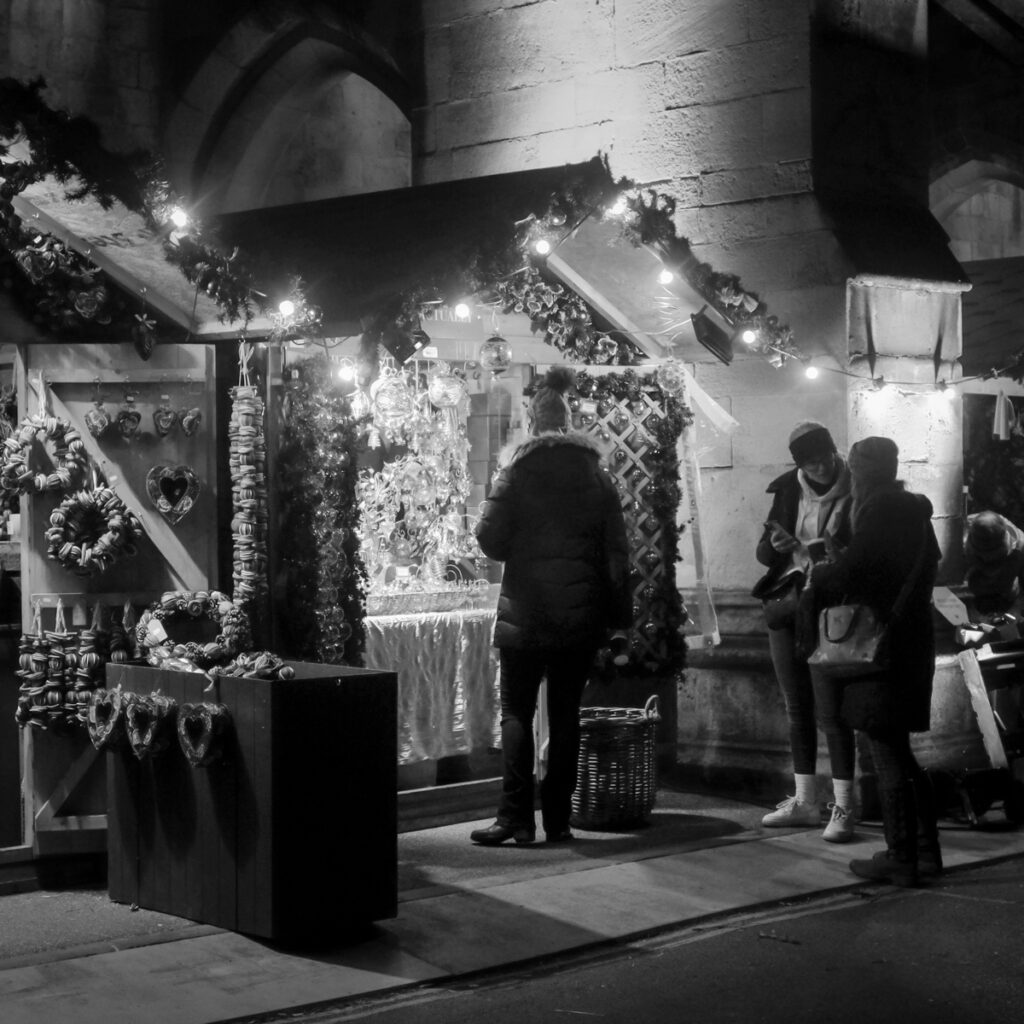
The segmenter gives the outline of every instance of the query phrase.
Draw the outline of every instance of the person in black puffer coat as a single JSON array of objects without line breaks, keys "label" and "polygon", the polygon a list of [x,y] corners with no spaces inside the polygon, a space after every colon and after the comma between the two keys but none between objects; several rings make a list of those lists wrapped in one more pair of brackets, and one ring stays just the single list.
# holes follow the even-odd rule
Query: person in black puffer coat
[{"label": "person in black puffer coat", "polygon": [[598,649],[605,645],[612,631],[627,629],[631,622],[628,547],[620,498],[593,442],[585,435],[569,431],[572,416],[564,394],[575,380],[571,371],[557,367],[550,370],[528,407],[531,438],[502,452],[498,472],[475,533],[482,551],[504,565],[493,643],[499,649],[503,790],[495,824],[472,832],[470,839],[481,845],[534,841],[533,721],[541,679],[546,678],[550,733],[547,772],[540,785],[542,822],[548,842],[568,840],[571,800],[577,781],[580,700]]},{"label": "person in black puffer coat", "polygon": [[942,870],[935,800],[927,774],[920,767],[911,748],[910,733],[929,730],[935,650],[931,605],[940,552],[931,523],[933,508],[927,497],[909,492],[897,478],[898,447],[890,438],[870,437],[853,444],[848,457],[853,493],[852,534],[848,550],[833,563],[817,565],[811,571],[811,584],[820,606],[858,603],[870,605],[881,619],[888,618],[907,579],[912,579],[908,598],[889,628],[889,668],[862,679],[847,680],[842,687],[842,713],[850,725],[866,735],[877,778],[887,848],[871,858],[850,861],[852,873],[864,878],[906,886],[916,885],[921,874],[935,875]]}]

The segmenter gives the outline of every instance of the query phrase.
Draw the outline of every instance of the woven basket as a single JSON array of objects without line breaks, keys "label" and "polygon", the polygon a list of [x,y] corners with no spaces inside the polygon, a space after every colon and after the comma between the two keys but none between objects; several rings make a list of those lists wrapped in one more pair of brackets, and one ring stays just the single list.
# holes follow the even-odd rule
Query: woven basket
[{"label": "woven basket", "polygon": [[593,707],[581,709],[581,739],[578,766],[578,785],[573,797],[572,825],[585,830],[610,830],[630,827],[644,823],[654,805],[656,793],[655,748],[655,725],[660,718],[657,695],[651,695],[644,708],[607,708]]}]

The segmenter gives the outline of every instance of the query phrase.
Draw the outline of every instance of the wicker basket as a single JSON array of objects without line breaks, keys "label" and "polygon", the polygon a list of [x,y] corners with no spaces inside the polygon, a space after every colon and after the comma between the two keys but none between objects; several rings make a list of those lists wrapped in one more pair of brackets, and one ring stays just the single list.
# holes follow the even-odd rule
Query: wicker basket
[{"label": "wicker basket", "polygon": [[573,797],[572,825],[585,830],[610,830],[630,827],[644,823],[654,805],[656,793],[655,752],[655,725],[660,718],[657,695],[651,695],[644,708],[607,708],[593,707],[581,709],[581,739],[578,766],[578,785]]}]

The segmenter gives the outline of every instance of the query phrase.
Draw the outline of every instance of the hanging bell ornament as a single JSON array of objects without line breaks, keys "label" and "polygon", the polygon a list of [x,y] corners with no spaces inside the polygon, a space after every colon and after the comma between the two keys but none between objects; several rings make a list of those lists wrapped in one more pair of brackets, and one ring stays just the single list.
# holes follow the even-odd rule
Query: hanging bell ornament
[{"label": "hanging bell ornament", "polygon": [[480,365],[496,377],[508,370],[512,362],[512,349],[510,343],[499,335],[495,334],[482,343],[479,355]]}]

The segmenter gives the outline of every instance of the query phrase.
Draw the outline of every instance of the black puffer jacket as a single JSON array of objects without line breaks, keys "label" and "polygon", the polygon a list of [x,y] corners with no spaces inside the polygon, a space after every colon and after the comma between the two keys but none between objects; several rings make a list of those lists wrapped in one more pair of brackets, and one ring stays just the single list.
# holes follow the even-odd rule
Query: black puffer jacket
[{"label": "black puffer jacket", "polygon": [[855,512],[852,536],[848,550],[834,563],[816,566],[812,578],[818,608],[838,603],[864,603],[873,607],[880,616],[887,618],[906,579],[913,570],[919,554],[923,554],[922,564],[901,615],[892,624],[890,635],[891,666],[887,674],[892,687],[894,726],[912,731],[927,731],[929,727],[932,684],[935,666],[935,648],[931,606],[932,594],[940,552],[931,524],[932,506],[927,497],[904,490],[903,483],[893,483],[871,494]]},{"label": "black puffer jacket", "polygon": [[606,642],[609,631],[630,626],[631,608],[628,586],[629,558],[624,522],[619,497],[609,474],[601,467],[598,448],[583,434],[544,433],[501,453],[499,469],[476,531],[480,547],[489,557],[505,562],[493,644],[498,647],[559,649],[597,647]]}]

